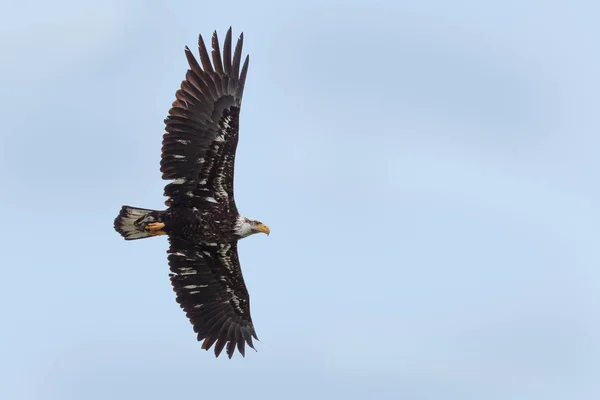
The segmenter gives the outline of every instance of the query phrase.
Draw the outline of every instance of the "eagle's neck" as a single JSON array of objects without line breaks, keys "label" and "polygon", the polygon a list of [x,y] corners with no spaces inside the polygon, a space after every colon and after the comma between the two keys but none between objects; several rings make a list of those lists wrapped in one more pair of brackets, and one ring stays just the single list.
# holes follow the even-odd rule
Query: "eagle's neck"
[{"label": "eagle's neck", "polygon": [[235,225],[234,232],[239,238],[244,238],[249,236],[254,233],[252,228],[253,226],[251,220],[239,214]]}]

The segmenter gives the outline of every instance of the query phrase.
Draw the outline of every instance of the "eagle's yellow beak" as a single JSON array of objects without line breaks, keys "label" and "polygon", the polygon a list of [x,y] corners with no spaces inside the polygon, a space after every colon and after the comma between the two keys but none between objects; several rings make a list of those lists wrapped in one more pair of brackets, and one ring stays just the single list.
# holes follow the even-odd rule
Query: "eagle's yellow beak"
[{"label": "eagle's yellow beak", "polygon": [[269,227],[264,224],[261,223],[261,224],[256,225],[254,228],[256,231],[264,233],[268,235],[270,234],[270,230]]}]

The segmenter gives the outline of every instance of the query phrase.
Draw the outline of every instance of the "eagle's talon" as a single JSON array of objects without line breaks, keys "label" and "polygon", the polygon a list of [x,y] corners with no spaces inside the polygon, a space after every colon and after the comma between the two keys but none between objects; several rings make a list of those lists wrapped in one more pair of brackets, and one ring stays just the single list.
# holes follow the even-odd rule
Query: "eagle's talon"
[{"label": "eagle's talon", "polygon": [[150,233],[151,233],[154,231],[158,231],[162,230],[165,226],[165,224],[161,222],[154,222],[147,225],[146,224],[145,230]]}]

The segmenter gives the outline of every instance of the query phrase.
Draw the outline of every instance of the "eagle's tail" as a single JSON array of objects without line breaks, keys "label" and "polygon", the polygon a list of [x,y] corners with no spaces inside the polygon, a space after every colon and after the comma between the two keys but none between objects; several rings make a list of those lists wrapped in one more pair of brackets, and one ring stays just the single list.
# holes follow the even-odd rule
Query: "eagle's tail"
[{"label": "eagle's tail", "polygon": [[135,240],[165,234],[164,229],[164,223],[161,222],[161,212],[159,211],[128,206],[122,206],[121,211],[114,221],[114,229],[126,240]]}]

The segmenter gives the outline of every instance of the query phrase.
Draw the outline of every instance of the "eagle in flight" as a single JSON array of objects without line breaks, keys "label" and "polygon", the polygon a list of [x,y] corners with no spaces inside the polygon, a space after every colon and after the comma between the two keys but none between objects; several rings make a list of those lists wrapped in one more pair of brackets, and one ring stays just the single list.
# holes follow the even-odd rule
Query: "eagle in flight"
[{"label": "eagle in flight", "polygon": [[170,269],[170,279],[178,302],[191,322],[203,349],[208,350],[214,345],[215,356],[219,356],[224,348],[230,359],[237,348],[244,357],[246,344],[254,349],[252,338],[258,339],[250,315],[249,295],[243,278],[237,251],[237,241],[256,233],[270,234],[270,229],[258,220],[240,215],[234,200],[234,162],[238,139],[240,107],[249,63],[249,55],[241,65],[243,38],[241,33],[232,55],[232,32],[230,27],[225,37],[222,54],[216,30],[212,37],[211,57],[200,34],[198,42],[200,64],[187,46],[184,51],[190,66],[165,121],[167,132],[163,135],[161,165],[162,178],[171,181],[164,188],[168,208],[162,211],[123,206],[114,222],[114,228],[126,240],[135,240],[162,235],[168,235],[170,247],[167,252]]}]

